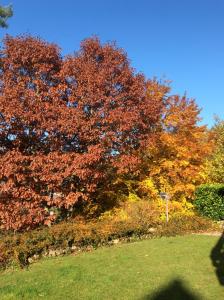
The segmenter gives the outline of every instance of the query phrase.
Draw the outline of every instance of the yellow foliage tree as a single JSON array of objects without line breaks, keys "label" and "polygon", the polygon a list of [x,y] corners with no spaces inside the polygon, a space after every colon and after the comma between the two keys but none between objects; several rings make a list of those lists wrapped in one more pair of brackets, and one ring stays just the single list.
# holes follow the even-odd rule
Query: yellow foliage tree
[{"label": "yellow foliage tree", "polygon": [[210,183],[224,183],[224,121],[217,118],[216,121],[215,125],[213,127],[210,132],[214,148],[212,153],[211,154],[208,158],[206,165],[207,182]]},{"label": "yellow foliage tree", "polygon": [[171,96],[165,100],[160,127],[156,132],[156,137],[153,143],[149,144],[147,151],[143,154],[144,170],[158,192],[167,192],[170,196],[172,200],[180,201],[184,201],[192,199],[196,186],[200,184],[205,180],[204,169],[205,160],[211,150],[211,146],[208,140],[208,135],[206,127],[197,124],[200,120],[199,116],[200,110],[194,100],[185,97]]}]

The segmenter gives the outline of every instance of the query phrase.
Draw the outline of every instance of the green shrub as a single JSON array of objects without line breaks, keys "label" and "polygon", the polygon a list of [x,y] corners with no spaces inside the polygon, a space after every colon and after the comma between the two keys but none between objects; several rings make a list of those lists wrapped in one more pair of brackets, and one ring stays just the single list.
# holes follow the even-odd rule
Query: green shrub
[{"label": "green shrub", "polygon": [[214,220],[224,220],[224,184],[205,184],[207,185],[202,185],[197,188],[196,190],[194,203],[197,210],[201,215],[206,216]]}]

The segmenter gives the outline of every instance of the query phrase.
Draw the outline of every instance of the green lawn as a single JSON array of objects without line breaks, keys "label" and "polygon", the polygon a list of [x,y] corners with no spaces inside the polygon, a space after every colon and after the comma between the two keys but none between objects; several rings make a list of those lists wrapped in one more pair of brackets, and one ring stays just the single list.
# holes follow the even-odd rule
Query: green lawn
[{"label": "green lawn", "polygon": [[106,299],[137,299],[170,300],[174,299],[183,300],[209,299],[220,300],[224,299],[224,286],[220,286],[209,256],[212,249],[217,243],[219,238],[211,236],[200,236],[193,235],[147,240],[129,244],[118,245],[108,248],[102,248],[90,253],[83,253],[77,256],[68,256],[42,260],[34,264],[27,270],[6,271],[0,274],[0,299],[65,299]]}]

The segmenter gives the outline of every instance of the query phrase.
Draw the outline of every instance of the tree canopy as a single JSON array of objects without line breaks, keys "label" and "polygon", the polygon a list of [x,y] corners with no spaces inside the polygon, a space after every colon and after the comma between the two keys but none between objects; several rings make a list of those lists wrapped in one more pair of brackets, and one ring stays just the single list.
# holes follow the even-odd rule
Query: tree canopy
[{"label": "tree canopy", "polygon": [[13,11],[12,6],[4,6],[0,5],[0,27],[5,28],[9,27],[8,26],[7,22],[8,18],[12,17],[13,13]]},{"label": "tree canopy", "polygon": [[149,178],[151,178],[156,188],[160,191],[167,191],[172,198],[180,201],[182,200],[189,200],[193,198],[194,192],[197,185],[201,184],[204,180],[204,167],[206,159],[211,151],[211,147],[208,141],[208,133],[206,127],[198,125],[200,118],[199,116],[200,110],[193,99],[187,99],[187,96],[181,97],[176,95],[168,97],[164,103],[163,111],[157,133],[157,137],[154,143],[149,146],[145,161]]},{"label": "tree canopy", "polygon": [[[135,201],[144,198],[151,199],[158,198],[159,192],[168,192],[173,200],[182,201],[191,200],[196,186],[205,180],[205,161],[211,151],[211,145],[206,127],[198,124],[200,110],[193,99],[189,99],[185,96],[171,95],[169,86],[156,80],[149,80],[142,74],[138,73],[132,68],[125,52],[114,43],[101,43],[97,37],[85,39],[81,44],[79,50],[72,55],[63,57],[58,46],[30,36],[11,37],[6,35],[0,57],[0,82],[1,86],[0,103],[0,224],[1,228],[18,230],[27,229],[54,222],[73,216],[81,211],[93,210],[98,206],[102,211],[105,203],[114,199]],[[219,124],[214,130],[217,141],[217,157],[222,157],[223,149],[222,133],[223,124]]]},{"label": "tree canopy", "polygon": [[[113,176],[119,173],[123,174],[136,171],[139,162],[138,151],[152,135],[160,116],[165,90],[162,86],[146,79],[142,74],[138,74],[131,68],[126,55],[123,50],[110,43],[102,45],[97,38],[86,39],[81,44],[80,51],[63,59],[57,46],[38,39],[27,36],[14,38],[7,36],[4,41],[4,47],[1,56],[0,135],[0,172],[1,188],[0,215],[1,223],[7,228],[16,228],[31,227],[37,224],[49,222],[57,216],[51,210],[62,210],[66,216],[76,203],[91,200],[100,186],[107,184]],[[148,92],[151,86],[154,93]]]},{"label": "tree canopy", "polygon": [[207,181],[210,182],[220,183],[224,183],[224,121],[217,119],[215,124],[211,130],[211,137],[213,146],[213,150],[207,161]]}]

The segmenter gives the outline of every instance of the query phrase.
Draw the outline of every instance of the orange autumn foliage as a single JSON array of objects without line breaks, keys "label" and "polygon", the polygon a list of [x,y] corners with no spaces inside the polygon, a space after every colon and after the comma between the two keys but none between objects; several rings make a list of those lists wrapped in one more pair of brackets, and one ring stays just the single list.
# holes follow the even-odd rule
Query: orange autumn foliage
[{"label": "orange autumn foliage", "polygon": [[171,199],[179,201],[192,199],[196,186],[200,184],[204,181],[204,166],[205,160],[211,150],[211,145],[208,139],[208,135],[206,127],[198,124],[200,120],[199,115],[200,111],[194,100],[190,100],[185,97],[175,96],[170,96],[165,101],[159,129],[157,131],[157,137],[154,143],[149,144],[148,149],[144,157],[144,165],[147,175],[152,181],[158,192],[165,191],[171,196]]},{"label": "orange autumn foliage", "polygon": [[[73,55],[63,58],[57,46],[38,39],[27,36],[14,38],[7,36],[4,41],[4,46],[1,51],[0,64],[0,86],[1,90],[0,99],[0,227],[6,229],[28,229],[43,224],[49,224],[57,218],[55,211],[59,211],[64,216],[69,215],[78,203],[93,200],[96,196],[98,189],[108,185],[116,174],[123,174],[131,172],[136,172],[139,161],[138,152],[146,139],[150,139],[153,129],[159,121],[162,105],[163,93],[156,91],[161,89],[160,85],[145,79],[142,74],[137,74],[131,67],[124,51],[109,43],[102,46],[97,38],[87,39],[81,43],[80,50]],[[155,92],[147,94],[147,87]]]},{"label": "orange autumn foliage", "polygon": [[13,38],[6,36],[0,58],[0,213],[0,227],[4,229],[23,230],[54,222],[73,215],[73,212],[82,206],[94,208],[104,202],[106,197],[116,198],[116,193],[124,194],[132,201],[144,198],[147,193],[152,197],[157,197],[159,191],[166,191],[176,200],[191,199],[196,186],[204,180],[203,174],[204,160],[211,150],[205,127],[198,125],[199,117],[199,109],[193,100],[177,96],[167,96],[169,88],[155,80],[148,80],[141,74],[136,73],[123,50],[110,43],[102,45],[97,38],[91,38],[83,41],[78,52],[67,57],[62,57],[59,48],[55,45],[29,36]]}]

